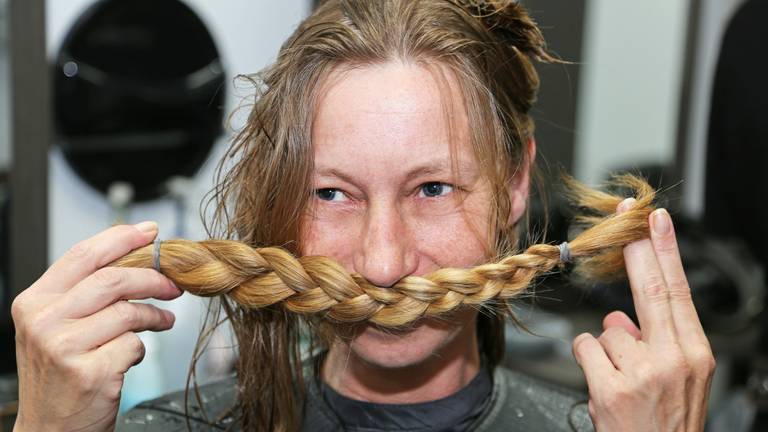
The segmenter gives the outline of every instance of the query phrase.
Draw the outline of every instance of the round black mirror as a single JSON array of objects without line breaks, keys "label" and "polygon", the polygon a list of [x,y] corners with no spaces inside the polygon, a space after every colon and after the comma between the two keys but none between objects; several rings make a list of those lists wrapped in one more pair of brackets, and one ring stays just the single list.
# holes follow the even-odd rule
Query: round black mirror
[{"label": "round black mirror", "polygon": [[79,19],[66,36],[54,66],[54,98],[56,130],[64,156],[75,172],[93,187],[104,193],[116,182],[129,183],[133,188],[133,201],[144,201],[166,194],[165,181],[176,176],[191,177],[204,162],[222,128],[225,76],[217,48],[205,25],[191,9],[178,0],[102,0],[91,6]]}]

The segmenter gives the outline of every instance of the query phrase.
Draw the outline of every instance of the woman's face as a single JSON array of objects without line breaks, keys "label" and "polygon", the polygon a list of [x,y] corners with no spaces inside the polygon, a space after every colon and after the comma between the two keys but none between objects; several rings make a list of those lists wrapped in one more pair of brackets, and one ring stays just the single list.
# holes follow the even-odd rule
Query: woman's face
[{"label": "woman's face", "polygon": [[[324,255],[334,258],[350,272],[357,272],[377,286],[388,287],[407,275],[424,275],[442,267],[464,267],[476,265],[486,260],[483,244],[486,240],[489,206],[489,189],[476,164],[469,139],[467,119],[455,79],[448,69],[442,69],[449,85],[439,84],[429,70],[415,64],[389,62],[332,73],[326,81],[318,106],[312,131],[314,151],[314,207],[302,221],[301,253],[305,255]],[[402,367],[418,363],[450,346],[472,342],[476,312],[466,307],[449,320],[423,319],[407,332],[388,333],[369,325],[361,325],[348,342],[353,354],[369,363],[385,367]],[[451,125],[459,171],[457,177],[452,176],[448,121]],[[453,119],[447,119],[442,104],[454,100]],[[456,194],[461,190],[466,194],[462,204],[457,202]]]}]

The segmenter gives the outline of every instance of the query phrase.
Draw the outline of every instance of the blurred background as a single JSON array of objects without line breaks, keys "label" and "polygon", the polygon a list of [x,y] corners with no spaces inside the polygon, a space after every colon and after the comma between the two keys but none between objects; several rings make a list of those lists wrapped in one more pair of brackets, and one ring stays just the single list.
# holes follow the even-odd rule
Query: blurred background
[{"label": "blurred background", "polygon": [[[13,415],[15,397],[13,328],[9,312],[13,297],[33,282],[72,245],[116,223],[159,222],[161,238],[205,239],[199,204],[213,184],[213,168],[247,112],[233,116],[231,127],[224,127],[228,115],[251,94],[249,86],[238,85],[235,76],[256,72],[273,61],[280,45],[315,5],[311,0],[264,1],[260,0],[0,0],[0,345],[0,417]],[[523,0],[544,31],[552,51],[571,65],[541,65],[542,88],[534,111],[544,184],[540,196],[547,195],[547,211],[537,198],[531,207],[534,222],[548,218],[547,241],[560,242],[569,237],[569,211],[558,195],[558,167],[593,185],[616,171],[640,172],[664,192],[662,201],[675,218],[683,259],[699,312],[719,363],[711,398],[708,430],[753,431],[768,429],[768,320],[764,311],[768,229],[765,198],[768,96],[764,77],[768,76],[764,45],[768,41],[766,0]],[[537,295],[516,305],[521,319],[536,336],[509,328],[507,365],[575,389],[585,389],[584,380],[570,353],[570,340],[581,331],[600,332],[601,317],[617,308],[634,316],[627,284],[585,287],[556,276],[536,287]],[[178,317],[173,331],[140,334],[147,347],[146,359],[127,374],[121,409],[185,386],[188,367],[207,302],[186,294],[165,305]],[[226,331],[220,333],[199,366],[198,381],[212,380],[230,371],[232,352]]]}]

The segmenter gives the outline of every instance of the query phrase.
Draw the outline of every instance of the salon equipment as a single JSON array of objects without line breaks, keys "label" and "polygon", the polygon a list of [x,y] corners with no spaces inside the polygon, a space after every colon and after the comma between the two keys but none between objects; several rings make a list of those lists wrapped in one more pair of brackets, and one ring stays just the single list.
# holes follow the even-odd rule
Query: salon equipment
[{"label": "salon equipment", "polygon": [[[764,268],[768,265],[768,228],[766,222],[768,207],[764,198],[764,189],[768,181],[765,166],[768,161],[768,126],[764,120],[768,112],[768,87],[765,83],[765,77],[768,72],[768,60],[763,56],[755,56],[748,47],[752,42],[768,38],[768,28],[763,24],[768,17],[768,3],[761,0],[746,1],[733,16],[724,35],[717,63],[712,92],[707,154],[704,225],[719,236],[741,240]],[[735,380],[737,385],[745,386],[745,397],[740,398],[755,412],[750,431],[768,431],[768,314],[764,310],[758,320],[759,337],[743,373]]]},{"label": "salon equipment", "polygon": [[[0,356],[0,378],[5,374],[15,373],[16,369],[15,346],[15,332],[11,316],[11,304],[13,297],[10,284],[10,217],[11,196],[5,172],[1,173],[0,178],[0,312],[0,349],[2,349]],[[0,395],[2,392],[2,379],[0,379]]]},{"label": "salon equipment", "polygon": [[134,198],[134,188],[130,183],[122,181],[117,181],[109,185],[107,193],[107,198],[113,213],[110,219],[117,224],[127,223],[129,219],[128,215],[130,206]]},{"label": "salon equipment", "polygon": [[66,159],[76,173],[91,186],[106,194],[116,182],[124,182],[132,187],[135,201],[151,200],[167,194],[166,181],[175,176],[192,177],[207,157],[222,127],[225,75],[217,48],[205,25],[189,7],[177,0],[104,0],[96,3],[82,15],[67,35],[54,63],[54,105],[58,142]]},{"label": "salon equipment", "polygon": [[182,238],[186,237],[186,223],[185,218],[189,205],[188,191],[192,189],[192,182],[190,178],[179,176],[174,176],[167,183],[167,189],[170,197],[174,204],[175,224],[175,228],[174,237],[178,238]]}]

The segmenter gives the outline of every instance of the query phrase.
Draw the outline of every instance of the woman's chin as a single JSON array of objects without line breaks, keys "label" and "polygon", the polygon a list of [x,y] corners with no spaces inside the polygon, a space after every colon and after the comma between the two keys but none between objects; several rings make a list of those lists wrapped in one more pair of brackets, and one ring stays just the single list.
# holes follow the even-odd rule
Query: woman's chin
[{"label": "woman's chin", "polygon": [[449,324],[444,320],[426,318],[418,321],[405,328],[390,329],[377,326],[373,324],[364,324],[357,331],[350,344],[352,354],[374,367],[389,368],[401,368],[418,365],[425,362],[442,350],[454,340],[464,327],[463,325]]}]

